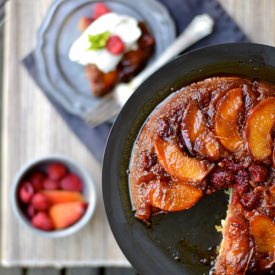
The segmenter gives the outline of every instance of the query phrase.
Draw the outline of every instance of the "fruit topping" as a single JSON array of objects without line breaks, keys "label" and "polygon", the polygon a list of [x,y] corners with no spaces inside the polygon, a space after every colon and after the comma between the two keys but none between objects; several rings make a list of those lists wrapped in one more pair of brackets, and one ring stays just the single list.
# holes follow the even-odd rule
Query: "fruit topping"
[{"label": "fruit topping", "polygon": [[235,182],[235,178],[233,173],[229,171],[222,169],[217,169],[210,174],[210,178],[211,186],[218,190],[221,189],[223,189],[231,187]]},{"label": "fruit topping", "polygon": [[78,25],[79,30],[82,32],[93,22],[93,19],[88,17],[82,17],[79,22]]},{"label": "fruit topping", "polygon": [[73,224],[79,220],[83,215],[85,213],[87,204],[82,202],[70,202],[66,203],[62,203],[56,204],[51,207],[49,211],[49,214],[53,222],[55,228],[58,229],[63,229]]},{"label": "fruit topping", "polygon": [[29,218],[31,218],[35,215],[37,211],[36,210],[32,204],[30,204],[27,208],[26,213]]},{"label": "fruit topping", "polygon": [[62,179],[60,183],[61,187],[63,190],[74,191],[82,192],[83,186],[81,179],[75,174],[71,173],[70,173]]},{"label": "fruit topping", "polygon": [[57,180],[53,180],[49,178],[45,179],[45,180],[43,184],[43,189],[46,190],[55,190],[59,189],[60,185],[58,181]]},{"label": "fruit topping", "polygon": [[248,116],[246,127],[246,136],[250,152],[255,159],[260,161],[266,159],[270,157],[272,153],[272,145],[271,132],[275,122],[275,98],[266,98],[256,105],[252,110]]},{"label": "fruit topping", "polygon": [[125,49],[125,46],[123,42],[119,36],[115,35],[111,35],[108,40],[106,46],[107,50],[114,55],[119,55],[123,53]]},{"label": "fruit topping", "polygon": [[94,20],[99,18],[101,16],[107,13],[111,12],[111,10],[103,3],[96,3],[94,9],[93,17],[92,17]]},{"label": "fruit topping", "polygon": [[32,221],[32,225],[37,228],[46,231],[50,231],[54,229],[53,223],[48,214],[44,212],[38,212],[34,217],[33,215]]},{"label": "fruit topping", "polygon": [[242,93],[242,88],[236,88],[227,92],[223,98],[219,102],[215,117],[214,127],[217,137],[226,149],[231,152],[242,151],[244,147],[244,143],[240,134],[238,127],[238,115],[242,110],[243,106]]},{"label": "fruit topping", "polygon": [[201,155],[209,158],[215,160],[219,158],[220,152],[220,145],[218,141],[208,127],[205,118],[200,110],[196,101],[191,101],[188,105],[183,115],[181,127],[182,136],[189,151],[191,152],[195,151]]},{"label": "fruit topping", "polygon": [[[22,182],[19,183],[18,190],[18,194],[19,206],[26,217],[32,224],[35,227],[45,231],[54,230],[54,223],[57,224],[57,230],[68,226],[78,220],[86,210],[86,204],[85,199],[82,193],[83,187],[82,180],[75,174],[71,173],[67,167],[60,163],[55,162],[46,166],[42,164],[37,170],[35,169],[25,176]],[[56,205],[62,205],[61,209],[53,210],[54,221],[50,213],[50,209]],[[77,215],[77,211],[82,214]],[[63,213],[65,213],[65,217],[62,217]],[[72,203],[77,203],[80,205],[74,204],[69,204]],[[64,209],[68,206],[68,210]],[[26,181],[25,179],[29,180],[31,181]],[[70,215],[70,210],[71,212],[71,218]]]},{"label": "fruit topping", "polygon": [[29,203],[31,200],[34,194],[34,189],[31,183],[29,182],[23,182],[20,188],[19,189],[19,198],[21,202],[25,203]]},{"label": "fruit topping", "polygon": [[76,201],[80,202],[84,202],[84,197],[80,194],[82,193],[72,191],[54,190],[50,191],[42,191],[41,193],[47,197],[51,203],[52,204],[64,203],[69,202],[76,202]]},{"label": "fruit topping", "polygon": [[184,183],[178,184],[173,185],[175,186],[168,185],[164,182],[161,182],[151,191],[150,198],[151,205],[165,211],[179,211],[191,208],[202,196],[202,191],[196,188],[189,184]]},{"label": "fruit topping", "polygon": [[47,170],[48,174],[48,177],[53,180],[59,180],[67,174],[67,169],[63,164],[59,163],[54,163],[49,165]]},{"label": "fruit topping", "polygon": [[256,246],[258,251],[263,253],[267,252],[271,252],[275,253],[275,237],[274,239],[275,233],[275,226],[274,222],[267,217],[262,215],[260,215],[253,217],[250,221],[251,230],[255,240]]},{"label": "fruit topping", "polygon": [[51,203],[47,196],[41,193],[38,193],[33,196],[31,203],[35,209],[41,211],[45,211],[50,207]]},{"label": "fruit topping", "polygon": [[261,164],[251,164],[248,168],[254,182],[257,183],[262,183],[266,181],[268,177],[269,171],[267,167]]},{"label": "fruit topping", "polygon": [[210,169],[207,168],[204,162],[194,158],[192,158],[184,154],[180,149],[178,145],[169,142],[164,140],[157,135],[154,140],[154,145],[159,163],[161,164],[169,175],[180,181],[200,181],[209,173]]},{"label": "fruit topping", "polygon": [[42,188],[43,190],[43,182],[45,178],[45,176],[42,172],[36,171],[38,172],[34,172],[30,175],[29,179],[32,184],[33,187],[35,192],[37,192],[41,190]]}]

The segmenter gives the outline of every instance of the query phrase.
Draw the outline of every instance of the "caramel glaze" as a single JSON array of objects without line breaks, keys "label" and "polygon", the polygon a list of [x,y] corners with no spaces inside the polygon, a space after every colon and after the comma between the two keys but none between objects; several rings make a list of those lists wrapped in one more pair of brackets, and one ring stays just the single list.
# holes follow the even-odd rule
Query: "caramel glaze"
[{"label": "caramel glaze", "polygon": [[[162,212],[178,211],[190,208],[204,195],[209,194],[221,189],[232,187],[234,193],[229,206],[226,224],[223,229],[224,239],[216,265],[216,274],[261,274],[274,268],[275,256],[275,244],[266,252],[258,248],[257,238],[252,235],[258,233],[258,224],[265,222],[265,218],[271,221],[271,225],[274,235],[270,236],[275,243],[275,197],[274,148],[275,130],[274,121],[270,134],[273,151],[271,155],[260,161],[255,159],[250,152],[246,136],[247,119],[255,106],[265,99],[269,99],[273,105],[275,98],[275,85],[259,81],[252,81],[248,79],[233,76],[231,77],[214,77],[189,85],[172,94],[154,110],[144,125],[134,147],[130,167],[130,187],[137,218],[149,223],[152,215]],[[231,92],[233,96],[239,96],[239,104],[235,109],[235,126],[230,119],[228,126],[238,131],[242,141],[239,147],[234,151],[223,142],[216,134],[218,130],[227,132],[226,127],[217,124],[217,110],[224,108],[222,103],[233,89],[241,89]],[[184,160],[188,163],[188,158],[196,159],[204,170],[205,175],[203,179],[182,181],[174,172],[178,168],[185,169],[174,163]],[[211,135],[206,135],[201,138],[204,133],[200,132],[202,125],[206,125]],[[186,136],[186,126],[190,122],[194,127],[192,133]],[[193,111],[197,116],[197,120],[191,121],[194,117],[193,112],[186,121],[186,109]],[[231,116],[225,111],[221,114],[221,119],[227,119]],[[209,147],[203,140],[211,138],[213,144]],[[256,216],[264,216],[263,221],[255,219]],[[215,150],[212,157],[206,152]],[[190,102],[196,102],[190,110]],[[179,149],[175,152],[171,152],[175,146]],[[199,192],[190,191],[190,186]],[[275,122],[275,114],[271,117]],[[234,105],[231,111],[234,115]],[[192,139],[196,141],[189,145]],[[198,108],[200,113],[196,113]],[[171,143],[174,147],[170,148]],[[159,148],[163,151],[161,154]]]}]

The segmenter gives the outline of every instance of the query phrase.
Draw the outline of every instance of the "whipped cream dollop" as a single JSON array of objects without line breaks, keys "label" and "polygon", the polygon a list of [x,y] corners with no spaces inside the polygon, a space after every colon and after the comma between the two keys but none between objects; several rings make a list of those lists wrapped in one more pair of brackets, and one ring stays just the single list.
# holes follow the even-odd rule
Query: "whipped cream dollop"
[{"label": "whipped cream dollop", "polygon": [[[125,52],[132,50],[137,48],[137,41],[140,37],[142,33],[138,25],[138,21],[131,17],[125,15],[121,15],[113,12],[110,12],[100,17],[91,24],[88,27],[82,34],[73,44],[69,52],[69,57],[71,61],[76,62],[82,65],[95,64],[99,69],[105,73],[115,70],[116,67],[121,60]],[[114,55],[107,50],[106,48],[93,50],[89,49],[91,44],[89,40],[89,35],[95,35],[100,34],[108,31],[112,35],[118,35],[125,45],[125,49],[123,53],[119,55]]]}]

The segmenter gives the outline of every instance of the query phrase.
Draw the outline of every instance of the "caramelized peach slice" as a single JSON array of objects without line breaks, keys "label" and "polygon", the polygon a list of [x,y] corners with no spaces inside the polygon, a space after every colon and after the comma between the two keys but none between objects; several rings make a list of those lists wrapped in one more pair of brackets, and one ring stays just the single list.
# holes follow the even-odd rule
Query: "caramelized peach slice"
[{"label": "caramelized peach slice", "polygon": [[203,156],[208,157],[214,160],[218,159],[220,155],[220,145],[218,141],[214,136],[214,135],[209,129],[206,123],[206,121],[201,111],[200,110],[196,101],[191,101],[188,105],[184,113],[181,126],[182,128],[181,132],[184,140],[187,147],[191,153],[194,149],[198,153]]},{"label": "caramelized peach slice", "polygon": [[272,220],[265,216],[261,215],[252,218],[250,222],[251,231],[255,240],[257,251],[264,253],[273,253],[274,260],[275,262],[275,225],[272,221]]},{"label": "caramelized peach slice", "polygon": [[161,164],[169,175],[181,181],[200,181],[206,176],[209,171],[206,167],[205,162],[189,157],[183,153],[180,149],[178,145],[169,142],[164,140],[157,135],[154,140],[154,145],[159,163]]},{"label": "caramelized peach slice", "polygon": [[236,88],[229,91],[221,100],[218,106],[215,118],[214,126],[217,137],[225,148],[231,152],[241,151],[243,149],[244,143],[238,130],[238,113],[242,110],[243,106],[242,93],[242,88]]},{"label": "caramelized peach slice", "polygon": [[179,211],[191,208],[202,196],[202,191],[197,188],[193,187],[192,185],[183,183],[172,186],[168,186],[164,183],[159,183],[156,187],[151,193],[150,199],[151,205],[165,211]]},{"label": "caramelized peach slice", "polygon": [[263,160],[270,157],[272,153],[272,145],[271,132],[275,122],[275,98],[271,97],[265,99],[255,106],[252,110],[248,117],[246,125],[246,136],[249,148],[252,155],[256,160]]}]

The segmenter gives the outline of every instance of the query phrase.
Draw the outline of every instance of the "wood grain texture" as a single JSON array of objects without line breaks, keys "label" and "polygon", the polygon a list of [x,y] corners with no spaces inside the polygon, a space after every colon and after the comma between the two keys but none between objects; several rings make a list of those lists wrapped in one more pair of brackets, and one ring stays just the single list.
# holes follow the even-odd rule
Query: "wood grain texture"
[{"label": "wood grain texture", "polygon": [[[15,265],[34,266],[43,266],[50,265],[61,266],[90,265],[94,266],[109,265],[116,265],[129,266],[128,262],[123,255],[115,241],[108,224],[104,209],[101,191],[101,167],[66,125],[20,64],[20,60],[35,47],[36,39],[36,31],[52,0],[15,0],[7,2],[6,14],[5,36],[6,34],[4,65],[5,63],[2,126],[2,191],[2,203],[1,257],[2,263],[7,266]],[[72,158],[86,168],[94,178],[97,188],[98,201],[95,214],[89,224],[73,236],[55,240],[42,238],[34,234],[28,229],[19,224],[15,218],[10,207],[9,194],[12,179],[17,171],[25,162],[37,157],[51,154],[53,153],[64,154]]]},{"label": "wood grain texture", "polygon": [[18,268],[6,268],[0,267],[0,274],[3,275],[23,275],[23,273],[22,269]]},{"label": "wood grain texture", "polygon": [[[1,167],[2,171],[1,180],[2,185],[1,204],[2,223],[1,228],[1,259],[3,264],[7,266],[19,265],[28,266],[72,266],[79,265],[100,266],[104,265],[129,266],[128,262],[121,252],[116,243],[109,228],[104,210],[101,192],[101,167],[66,125],[20,64],[20,60],[35,47],[36,39],[36,31],[52,0],[13,0],[8,2],[6,9],[5,40],[5,49],[4,64],[5,68],[4,81],[2,127],[2,162]],[[88,225],[76,234],[67,238],[54,240],[38,237],[29,230],[19,224],[12,213],[9,200],[9,192],[13,177],[20,167],[28,160],[53,153],[64,154],[74,159],[88,169],[94,178],[97,186],[98,202],[94,217]],[[219,0],[232,17],[233,16],[240,26],[254,42],[275,45],[275,0]]]},{"label": "wood grain texture", "polygon": [[70,268],[66,270],[65,275],[100,275],[101,273],[100,274],[100,269],[96,268],[85,268],[81,267],[83,268]]},{"label": "wood grain texture", "polygon": [[59,269],[49,268],[32,268],[34,269],[30,269],[26,271],[26,275],[60,275],[61,273]]}]

